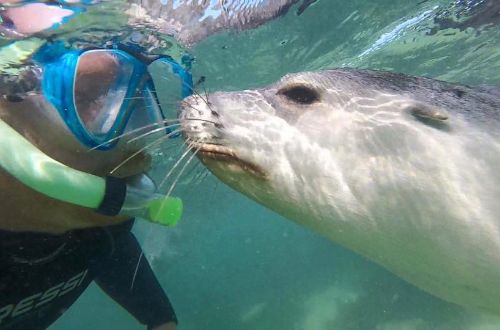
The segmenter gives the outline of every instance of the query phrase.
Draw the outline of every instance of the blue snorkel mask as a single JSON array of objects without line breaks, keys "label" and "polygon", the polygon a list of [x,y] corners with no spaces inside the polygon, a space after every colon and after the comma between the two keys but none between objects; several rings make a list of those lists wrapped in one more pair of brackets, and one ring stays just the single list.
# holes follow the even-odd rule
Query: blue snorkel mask
[{"label": "blue snorkel mask", "polygon": [[[154,81],[147,68],[152,64],[159,65],[162,79],[167,88],[176,88],[177,101],[192,94],[193,85],[188,60],[186,63],[187,69],[166,55],[146,55],[140,46],[129,43],[115,43],[108,48],[100,49],[69,50],[60,43],[53,43],[41,47],[33,57],[34,61],[42,66],[42,79],[41,90],[43,94],[57,110],[72,133],[86,146],[100,150],[109,150],[115,145],[121,135],[131,130],[143,127],[164,126],[167,134],[178,135],[166,123],[167,116],[163,111],[157,96]],[[176,119],[173,114],[170,119]]]}]

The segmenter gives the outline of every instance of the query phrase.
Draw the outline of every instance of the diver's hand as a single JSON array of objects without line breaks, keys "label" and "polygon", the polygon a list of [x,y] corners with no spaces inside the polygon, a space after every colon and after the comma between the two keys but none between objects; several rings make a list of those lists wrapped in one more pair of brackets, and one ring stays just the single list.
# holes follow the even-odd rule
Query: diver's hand
[{"label": "diver's hand", "polygon": [[155,330],[176,330],[177,328],[177,327],[176,323],[172,322],[170,322],[158,326],[152,329]]}]

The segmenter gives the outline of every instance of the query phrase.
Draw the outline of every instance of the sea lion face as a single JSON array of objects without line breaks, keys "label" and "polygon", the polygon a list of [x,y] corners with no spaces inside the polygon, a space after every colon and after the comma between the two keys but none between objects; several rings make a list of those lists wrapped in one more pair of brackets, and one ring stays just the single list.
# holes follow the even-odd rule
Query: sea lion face
[{"label": "sea lion face", "polygon": [[[422,179],[416,173],[428,178],[426,173],[432,169],[436,156],[445,149],[451,129],[460,130],[463,124],[459,115],[449,119],[446,108],[440,105],[431,104],[424,98],[393,86],[388,87],[371,85],[371,81],[350,71],[337,70],[333,71],[292,74],[284,77],[278,82],[262,89],[228,93],[215,93],[208,96],[209,107],[201,97],[194,96],[186,100],[181,119],[185,119],[185,129],[187,138],[196,142],[200,149],[199,156],[216,175],[236,188],[265,204],[281,195],[287,205],[293,195],[294,200],[303,198],[305,185],[311,185],[311,198],[315,199],[317,189],[323,186],[337,206],[355,213],[364,212],[366,202],[376,194],[370,180],[395,180],[413,172],[415,183]],[[374,85],[377,77],[371,77]],[[391,172],[393,177],[386,177]],[[433,144],[437,149],[431,150]]]},{"label": "sea lion face", "polygon": [[[288,218],[313,229],[341,244],[375,261],[416,285],[449,301],[499,312],[500,289],[490,289],[495,285],[500,285],[500,257],[492,255],[489,251],[500,248],[500,224],[496,215],[500,210],[497,202],[500,197],[500,154],[498,110],[500,101],[496,96],[483,91],[423,78],[418,78],[389,73],[346,69],[288,75],[269,87],[248,91],[210,94],[206,103],[197,95],[185,100],[181,115],[186,138],[198,150],[198,156],[214,174],[229,185]],[[471,279],[463,270],[464,264],[489,280],[489,284]]]}]

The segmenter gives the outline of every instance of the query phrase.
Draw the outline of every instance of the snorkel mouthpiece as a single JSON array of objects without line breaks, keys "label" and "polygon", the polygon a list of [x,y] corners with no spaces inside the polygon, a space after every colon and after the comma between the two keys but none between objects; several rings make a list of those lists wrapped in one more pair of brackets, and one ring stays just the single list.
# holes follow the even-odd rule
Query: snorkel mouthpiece
[{"label": "snorkel mouthpiece", "polygon": [[145,174],[126,179],[121,179],[108,177],[104,178],[73,169],[51,158],[38,149],[4,121],[0,120],[0,166],[7,172],[32,189],[52,198],[69,203],[93,209],[102,214],[111,216],[120,215],[143,218],[152,222],[168,226],[175,225],[181,218],[183,207],[182,201],[178,198],[164,196],[155,192],[156,188],[152,180]]},{"label": "snorkel mouthpiece", "polygon": [[120,213],[136,217],[145,218],[152,222],[167,226],[173,226],[179,221],[182,215],[183,205],[181,198],[172,197],[168,197],[155,193],[156,187],[153,181],[146,174],[141,174],[127,179],[126,193]]},{"label": "snorkel mouthpiece", "polygon": [[183,204],[181,199],[176,197],[165,197],[153,200],[149,203],[148,208],[148,218],[151,222],[158,223],[165,226],[173,226],[177,224],[180,219],[182,215],[183,209]]}]

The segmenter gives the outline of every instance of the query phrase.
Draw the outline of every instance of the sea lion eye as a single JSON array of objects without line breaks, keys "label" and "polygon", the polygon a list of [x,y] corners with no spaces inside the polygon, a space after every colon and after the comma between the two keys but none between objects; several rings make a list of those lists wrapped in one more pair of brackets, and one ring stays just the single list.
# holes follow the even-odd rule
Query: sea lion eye
[{"label": "sea lion eye", "polygon": [[280,89],[277,94],[285,96],[288,99],[292,101],[297,103],[306,105],[311,104],[320,100],[320,94],[312,88],[302,85],[295,85]]}]

